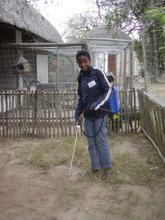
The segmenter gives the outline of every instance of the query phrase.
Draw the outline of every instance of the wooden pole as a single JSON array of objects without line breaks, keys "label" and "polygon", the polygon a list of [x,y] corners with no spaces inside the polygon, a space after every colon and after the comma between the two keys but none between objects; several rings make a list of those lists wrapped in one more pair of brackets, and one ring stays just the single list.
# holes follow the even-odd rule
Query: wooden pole
[{"label": "wooden pole", "polygon": [[120,54],[120,64],[119,77],[119,91],[121,88],[121,84],[122,70],[122,61],[123,57],[121,52]]},{"label": "wooden pole", "polygon": [[130,88],[133,88],[133,46],[131,42],[130,45]]},{"label": "wooden pole", "polygon": [[127,52],[125,48],[124,50],[124,57],[123,70],[123,89],[127,88],[126,87],[126,68],[127,56]]},{"label": "wooden pole", "polygon": [[146,63],[147,65],[146,61],[147,63],[146,58],[146,50],[145,45],[144,32],[142,35],[142,45],[143,55],[144,69],[144,83],[146,93],[148,90],[148,82],[147,71],[147,67]]},{"label": "wooden pole", "polygon": [[153,35],[154,45],[154,53],[155,67],[155,72],[156,76],[155,77],[156,81],[158,81],[159,72],[159,68],[158,65],[159,67],[158,62],[158,54],[157,41],[157,37],[155,31],[153,31]]}]

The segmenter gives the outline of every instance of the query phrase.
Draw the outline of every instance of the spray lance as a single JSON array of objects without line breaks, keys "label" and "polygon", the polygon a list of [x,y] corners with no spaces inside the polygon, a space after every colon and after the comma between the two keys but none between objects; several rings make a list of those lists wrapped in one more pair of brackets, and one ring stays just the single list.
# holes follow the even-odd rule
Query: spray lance
[{"label": "spray lance", "polygon": [[73,149],[72,156],[70,164],[69,173],[69,177],[71,174],[72,166],[75,153],[75,152],[77,141],[78,134],[80,134],[80,126],[78,123],[76,126],[76,135],[74,144]]}]

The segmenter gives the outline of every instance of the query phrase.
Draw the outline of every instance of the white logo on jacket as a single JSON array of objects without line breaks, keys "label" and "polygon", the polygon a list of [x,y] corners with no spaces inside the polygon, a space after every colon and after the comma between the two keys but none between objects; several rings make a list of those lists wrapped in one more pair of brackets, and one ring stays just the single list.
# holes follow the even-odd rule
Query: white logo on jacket
[{"label": "white logo on jacket", "polygon": [[88,83],[88,87],[90,88],[96,85],[96,84],[95,80],[92,80],[92,81]]}]

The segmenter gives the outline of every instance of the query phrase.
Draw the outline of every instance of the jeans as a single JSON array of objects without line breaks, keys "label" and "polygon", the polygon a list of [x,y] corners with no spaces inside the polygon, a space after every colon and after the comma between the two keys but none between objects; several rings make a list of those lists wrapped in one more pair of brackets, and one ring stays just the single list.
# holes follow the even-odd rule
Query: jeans
[{"label": "jeans", "polygon": [[110,157],[109,148],[107,144],[105,130],[106,117],[102,118],[101,118],[94,120],[90,120],[86,118],[85,119],[85,131],[88,136],[94,136],[97,132],[100,128],[100,130],[96,137],[87,137],[88,143],[88,148],[91,161],[91,166],[92,170],[97,170],[101,168],[106,168],[111,167],[111,161]]}]

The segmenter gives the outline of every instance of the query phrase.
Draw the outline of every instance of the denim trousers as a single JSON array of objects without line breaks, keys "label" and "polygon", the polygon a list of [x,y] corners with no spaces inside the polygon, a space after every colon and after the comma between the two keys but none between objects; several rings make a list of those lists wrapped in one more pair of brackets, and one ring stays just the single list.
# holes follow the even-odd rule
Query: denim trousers
[{"label": "denim trousers", "polygon": [[[101,118],[94,120],[92,120],[85,118],[85,131],[88,137],[87,136],[88,144],[88,148],[91,161],[91,166],[92,170],[97,170],[101,168],[107,168],[112,166],[111,161],[109,149],[106,139],[105,129],[106,117],[102,118]],[[95,137],[91,137],[95,135],[96,133],[97,135]],[[98,135],[97,133],[99,129],[99,131]]]}]

